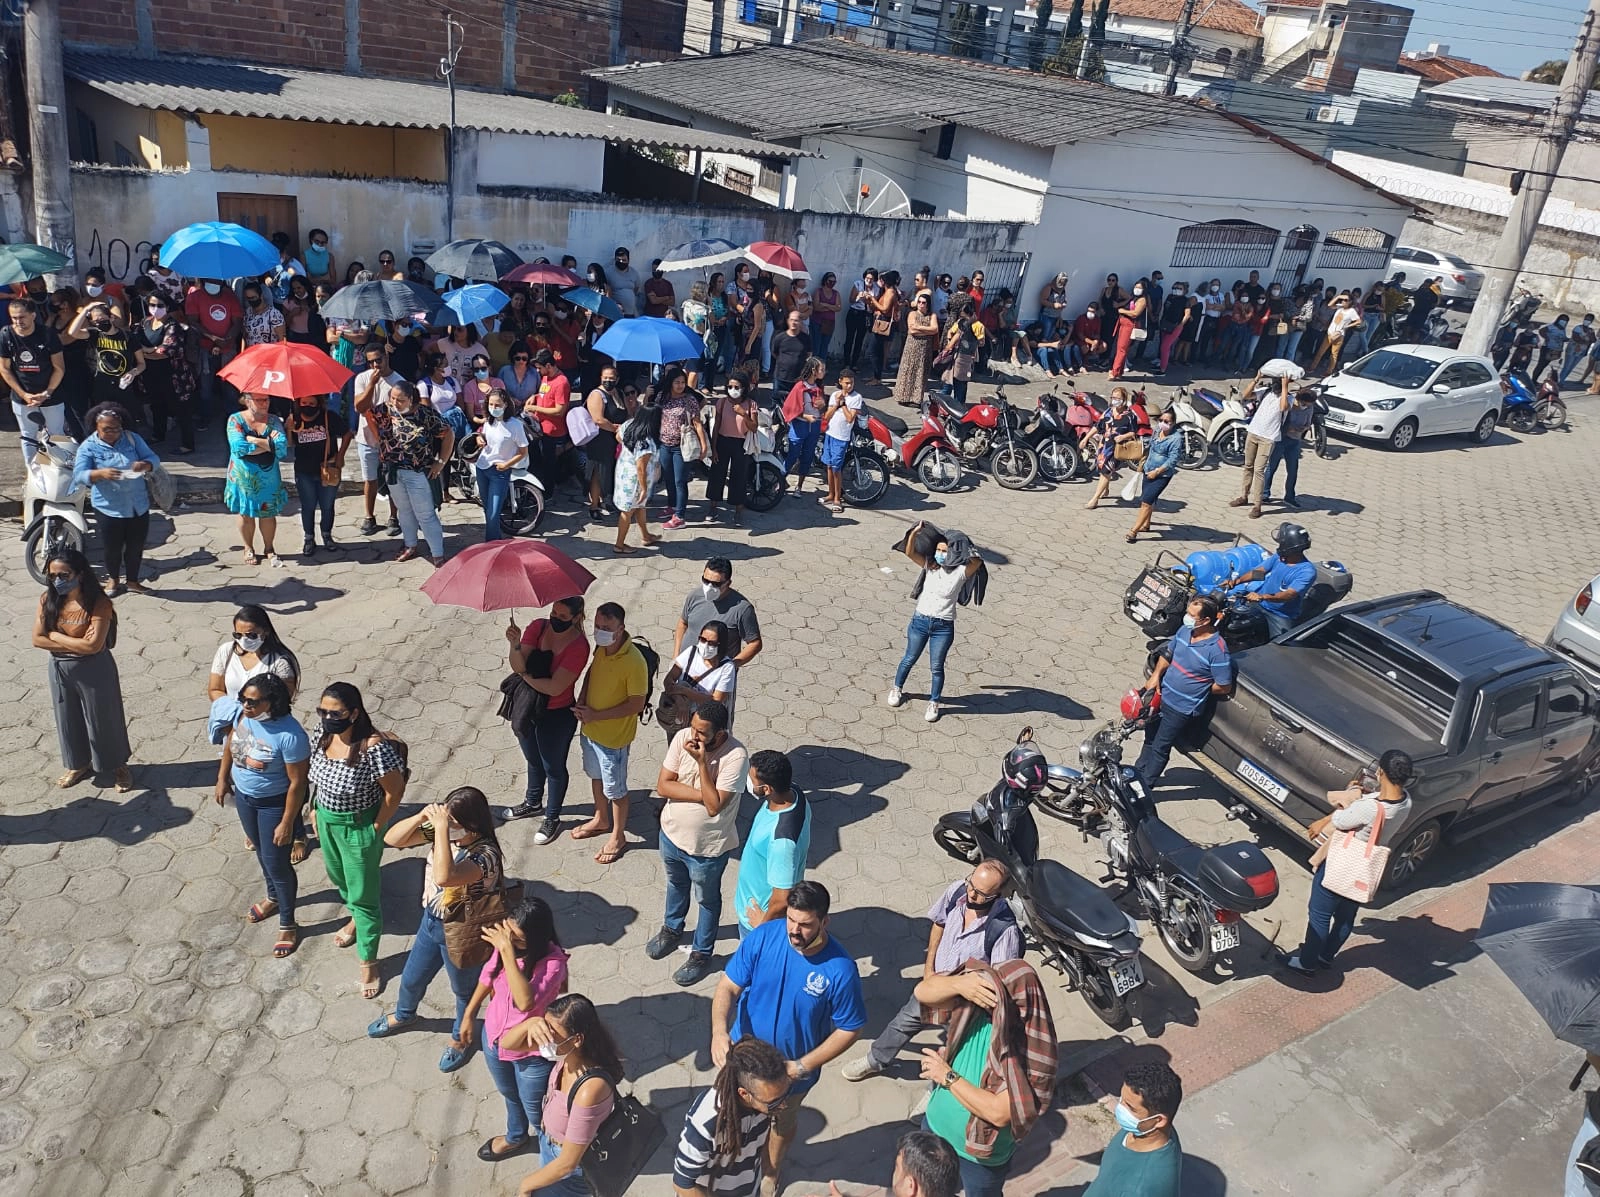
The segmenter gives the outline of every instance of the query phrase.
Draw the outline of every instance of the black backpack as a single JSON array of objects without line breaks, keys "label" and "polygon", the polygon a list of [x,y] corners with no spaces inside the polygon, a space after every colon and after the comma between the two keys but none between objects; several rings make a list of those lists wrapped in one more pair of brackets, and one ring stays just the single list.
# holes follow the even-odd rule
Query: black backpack
[{"label": "black backpack", "polygon": [[652,699],[661,659],[659,654],[647,639],[630,634],[630,638],[644,660],[647,667],[647,684],[644,705],[639,717],[641,723],[648,723],[653,716],[654,710]]}]

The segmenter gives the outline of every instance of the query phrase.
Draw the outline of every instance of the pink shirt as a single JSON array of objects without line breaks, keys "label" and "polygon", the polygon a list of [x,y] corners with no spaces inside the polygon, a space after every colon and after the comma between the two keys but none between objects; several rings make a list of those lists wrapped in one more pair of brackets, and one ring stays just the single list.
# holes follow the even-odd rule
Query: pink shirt
[{"label": "pink shirt", "polygon": [[[564,1069],[564,1065],[552,1069],[543,1106],[543,1125],[546,1132],[552,1139],[561,1144],[572,1143],[586,1146],[593,1141],[603,1123],[613,1110],[615,1103],[615,1091],[613,1087],[605,1098],[594,1106],[569,1107],[569,1095],[558,1088]],[[585,1086],[602,1086],[601,1080],[591,1079]]]},{"label": "pink shirt", "polygon": [[[538,1048],[516,1051],[499,1047],[499,1040],[508,1029],[534,1016],[542,1016],[549,1005],[560,993],[568,975],[568,956],[560,946],[553,944],[548,954],[535,963],[529,978],[533,999],[532,1008],[526,1011],[517,1009],[499,953],[495,952],[481,970],[479,983],[490,987],[490,995],[484,1011],[485,1041],[496,1044],[501,1060],[517,1060],[538,1055]],[[517,965],[527,973],[526,959],[518,956]]]}]

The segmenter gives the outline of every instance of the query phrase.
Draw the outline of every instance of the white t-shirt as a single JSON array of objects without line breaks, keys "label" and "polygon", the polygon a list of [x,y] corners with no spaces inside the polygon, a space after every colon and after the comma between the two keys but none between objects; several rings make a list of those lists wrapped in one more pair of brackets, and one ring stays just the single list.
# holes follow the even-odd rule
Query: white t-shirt
[{"label": "white t-shirt", "polygon": [[521,419],[502,419],[498,421],[488,420],[477,430],[483,438],[485,447],[475,463],[479,469],[488,469],[517,457],[518,449],[525,450],[528,445],[526,425]]},{"label": "white t-shirt", "polygon": [[1347,305],[1335,312],[1330,322],[1328,335],[1332,339],[1340,339],[1347,333],[1349,329],[1363,322],[1362,313],[1353,307]]},{"label": "white t-shirt", "polygon": [[288,658],[279,654],[272,654],[263,659],[259,658],[254,668],[246,667],[239,653],[235,651],[235,642],[230,638],[222,643],[214,655],[210,672],[223,676],[226,694],[236,697],[239,691],[250,678],[269,673],[277,676],[292,688],[296,680],[293,666]]},{"label": "white t-shirt", "polygon": [[457,406],[459,390],[456,381],[447,376],[442,382],[430,378],[422,380],[418,385],[419,395],[430,403],[438,414],[443,415]]},{"label": "white t-shirt", "polygon": [[853,392],[846,396],[844,406],[834,411],[827,424],[826,435],[836,440],[847,441],[850,436],[850,429],[855,417],[863,409],[864,399],[857,393]]},{"label": "white t-shirt", "polygon": [[916,603],[916,612],[933,618],[955,620],[959,596],[967,579],[965,567],[948,568],[935,565],[925,571],[922,591]]},{"label": "white t-shirt", "polygon": [[1273,387],[1261,400],[1256,412],[1246,427],[1249,433],[1263,439],[1274,442],[1280,440],[1283,412],[1278,387]]},{"label": "white t-shirt", "polygon": [[642,281],[639,271],[630,265],[626,270],[619,269],[613,263],[607,275],[613,298],[622,309],[625,316],[638,316],[638,293],[642,285]]},{"label": "white t-shirt", "polygon": [[[387,404],[390,391],[394,385],[404,381],[404,377],[397,372],[392,372],[379,380],[372,396],[374,406],[382,406]],[[377,432],[366,415],[360,417],[360,432],[361,442],[371,448],[377,448],[379,443]],[[360,373],[354,381],[353,387],[355,396],[361,395],[371,380],[373,369],[369,368]]]},{"label": "white t-shirt", "polygon": [[717,666],[711,666],[700,657],[696,645],[692,644],[684,648],[674,662],[683,672],[681,682],[694,686],[708,695],[720,692],[727,694],[726,704],[732,718],[737,682],[737,668],[730,659]]}]

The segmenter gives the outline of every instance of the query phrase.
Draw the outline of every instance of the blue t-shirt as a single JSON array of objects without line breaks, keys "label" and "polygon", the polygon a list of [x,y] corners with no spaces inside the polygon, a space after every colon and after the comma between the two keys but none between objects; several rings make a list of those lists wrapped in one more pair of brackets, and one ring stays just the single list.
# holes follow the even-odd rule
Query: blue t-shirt
[{"label": "blue t-shirt", "polygon": [[1235,679],[1234,666],[1225,640],[1218,634],[1213,634],[1197,643],[1192,640],[1193,629],[1184,626],[1172,638],[1166,654],[1171,662],[1161,678],[1162,703],[1182,714],[1195,714],[1202,708],[1214,684],[1230,685]]},{"label": "blue t-shirt", "polygon": [[799,787],[794,787],[795,802],[783,810],[774,813],[765,802],[759,807],[742,851],[736,886],[735,904],[740,925],[748,931],[752,926],[746,910],[752,899],[764,911],[773,889],[792,889],[804,876],[811,835],[812,817],[807,799]]},{"label": "blue t-shirt", "polygon": [[236,793],[254,799],[282,797],[290,789],[286,764],[307,761],[310,755],[310,738],[297,720],[290,716],[260,721],[242,714],[235,726],[229,750],[232,758],[231,777]]},{"label": "blue t-shirt", "polygon": [[1258,593],[1269,594],[1290,590],[1295,591],[1294,598],[1285,602],[1263,601],[1261,605],[1266,610],[1290,620],[1298,618],[1304,594],[1316,579],[1316,566],[1307,559],[1295,564],[1283,563],[1277,554],[1273,554],[1263,563],[1267,570],[1265,577],[1256,588]]},{"label": "blue t-shirt", "polygon": [[[831,937],[819,951],[807,957],[789,942],[786,920],[778,920],[756,927],[741,943],[726,967],[725,976],[742,988],[730,1035],[735,1041],[752,1036],[772,1044],[787,1060],[795,1060],[818,1047],[835,1030],[858,1031],[867,1023],[857,963]],[[803,1093],[816,1083],[816,1075],[794,1083],[793,1093]]]}]

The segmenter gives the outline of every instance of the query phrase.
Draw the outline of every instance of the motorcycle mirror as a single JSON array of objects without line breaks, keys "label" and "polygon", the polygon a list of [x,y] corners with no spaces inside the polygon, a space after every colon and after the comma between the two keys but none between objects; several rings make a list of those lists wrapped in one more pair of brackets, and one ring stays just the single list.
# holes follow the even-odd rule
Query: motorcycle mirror
[{"label": "motorcycle mirror", "polygon": [[1031,725],[1023,727],[1016,740],[1016,744],[1020,745],[1027,742],[1031,742],[1034,737],[1034,730]]},{"label": "motorcycle mirror", "polygon": [[42,429],[46,427],[46,420],[44,414],[36,410],[31,410],[26,413],[26,418],[28,422],[38,428]]}]

